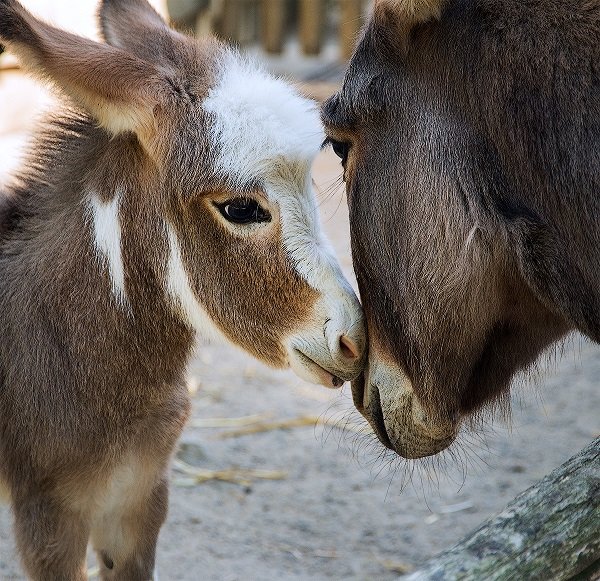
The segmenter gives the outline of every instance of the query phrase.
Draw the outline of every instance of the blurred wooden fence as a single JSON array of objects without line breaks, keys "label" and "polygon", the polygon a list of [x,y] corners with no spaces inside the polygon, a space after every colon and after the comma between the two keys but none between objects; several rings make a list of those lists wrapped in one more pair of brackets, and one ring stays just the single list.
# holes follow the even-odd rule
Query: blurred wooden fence
[{"label": "blurred wooden fence", "polygon": [[321,53],[325,40],[333,35],[338,46],[340,57],[345,60],[351,56],[359,30],[362,26],[364,13],[368,0],[168,0],[167,4],[170,14],[179,25],[195,28],[198,35],[213,32],[226,39],[244,45],[259,42],[267,53],[278,54],[283,52],[289,34],[297,36],[302,52],[306,55],[317,55]]}]

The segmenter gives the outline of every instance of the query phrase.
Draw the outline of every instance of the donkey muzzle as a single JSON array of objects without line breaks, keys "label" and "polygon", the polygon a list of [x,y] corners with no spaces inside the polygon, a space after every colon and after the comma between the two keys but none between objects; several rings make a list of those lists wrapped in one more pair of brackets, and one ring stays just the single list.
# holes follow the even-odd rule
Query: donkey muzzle
[{"label": "donkey muzzle", "polygon": [[388,448],[407,459],[415,459],[437,454],[450,446],[457,436],[459,425],[458,419],[440,420],[427,413],[421,405],[413,390],[409,380],[402,371],[394,366],[381,362],[370,361],[365,374],[351,384],[355,406],[368,421],[380,441]]},{"label": "donkey muzzle", "polygon": [[362,310],[354,294],[344,297],[343,301],[324,301],[316,307],[315,319],[321,323],[312,325],[295,334],[289,339],[287,349],[290,366],[299,376],[308,381],[324,385],[331,388],[340,387],[344,382],[356,378],[363,369],[366,357],[367,340]]}]

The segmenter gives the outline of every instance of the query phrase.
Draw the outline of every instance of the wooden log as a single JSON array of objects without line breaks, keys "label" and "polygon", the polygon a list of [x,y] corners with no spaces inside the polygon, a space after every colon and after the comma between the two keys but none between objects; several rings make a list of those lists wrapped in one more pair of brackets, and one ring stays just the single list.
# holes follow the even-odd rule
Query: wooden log
[{"label": "wooden log", "polygon": [[350,58],[354,50],[357,39],[358,33],[362,25],[362,0],[340,0],[340,27],[339,32],[340,54],[342,59],[347,60]]},{"label": "wooden log", "polygon": [[452,548],[435,557],[421,569],[401,579],[408,581],[484,580],[489,581],[535,580],[598,579],[600,574],[600,436],[578,454],[517,497],[499,514],[483,523],[479,528]]},{"label": "wooden log", "polygon": [[262,0],[262,16],[261,20],[262,40],[263,47],[266,52],[273,53],[281,53],[283,48],[284,36],[286,2],[283,0]]},{"label": "wooden log", "polygon": [[301,46],[304,54],[309,55],[316,55],[320,54],[324,25],[324,0],[300,0],[299,9],[299,33]]}]

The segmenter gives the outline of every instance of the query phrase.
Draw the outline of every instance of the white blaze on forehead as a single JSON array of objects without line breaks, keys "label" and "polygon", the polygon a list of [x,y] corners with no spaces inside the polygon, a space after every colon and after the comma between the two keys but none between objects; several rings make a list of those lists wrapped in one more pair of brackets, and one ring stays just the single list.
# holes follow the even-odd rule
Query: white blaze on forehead
[{"label": "white blaze on forehead", "polygon": [[253,179],[265,179],[279,170],[286,171],[288,164],[310,163],[317,153],[324,136],[316,103],[300,96],[290,85],[266,73],[256,64],[233,52],[226,52],[222,61],[220,73],[202,108],[212,116],[212,130],[214,143],[220,154],[216,162],[216,170],[231,178],[247,182]]},{"label": "white blaze on forehead", "polygon": [[338,266],[321,231],[315,200],[310,183],[310,164],[318,152],[324,136],[316,104],[312,101],[302,97],[288,84],[269,75],[255,64],[232,52],[228,52],[222,62],[220,76],[204,103],[204,109],[211,114],[213,141],[218,154],[214,168],[228,180],[246,183],[255,180],[262,184],[269,198],[279,205],[284,242],[288,254],[296,265],[299,274],[315,288],[323,289],[322,281],[316,280],[323,276],[331,277],[331,266]]},{"label": "white blaze on forehead", "polygon": [[[220,75],[202,106],[210,114],[212,125],[212,140],[216,153],[214,168],[228,182],[243,185],[254,182],[261,185],[270,201],[278,205],[284,248],[296,271],[310,286],[319,291],[321,298],[315,307],[314,320],[330,320],[332,329],[347,329],[362,317],[357,299],[343,275],[329,244],[322,233],[314,195],[311,185],[310,169],[312,161],[317,154],[324,136],[316,104],[312,101],[302,97],[288,84],[267,74],[255,65],[230,51],[222,61]],[[323,328],[319,325],[306,331],[318,335],[318,341],[323,342]],[[332,341],[338,350],[338,334]],[[297,335],[292,343],[297,344],[299,339]]]},{"label": "white blaze on forehead", "polygon": [[93,193],[88,197],[88,208],[92,223],[95,249],[101,261],[106,264],[110,277],[113,294],[120,305],[127,305],[127,298],[125,288],[124,266],[122,258],[121,243],[121,229],[119,217],[119,208],[122,194],[118,190],[110,201],[104,203],[97,194]]},{"label": "white blaze on forehead", "polygon": [[187,324],[197,332],[203,339],[219,342],[229,342],[201,305],[194,293],[189,282],[189,278],[184,266],[183,259],[175,231],[170,224],[165,223],[169,247],[169,253],[167,269],[166,289],[177,310]]}]

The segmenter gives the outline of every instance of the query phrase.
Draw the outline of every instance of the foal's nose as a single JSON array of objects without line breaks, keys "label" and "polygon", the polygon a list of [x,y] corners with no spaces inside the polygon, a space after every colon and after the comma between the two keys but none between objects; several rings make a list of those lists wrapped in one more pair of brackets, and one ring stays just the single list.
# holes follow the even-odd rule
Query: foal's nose
[{"label": "foal's nose", "polygon": [[355,341],[348,335],[343,334],[339,336],[339,348],[341,355],[350,361],[360,359],[361,355],[361,351],[359,347]]},{"label": "foal's nose", "polygon": [[361,319],[349,325],[346,329],[340,329],[340,323],[336,324],[331,320],[326,324],[325,333],[328,343],[328,345],[333,361],[345,367],[349,366],[353,368],[360,364],[364,357],[366,340],[365,337],[364,325]]}]

